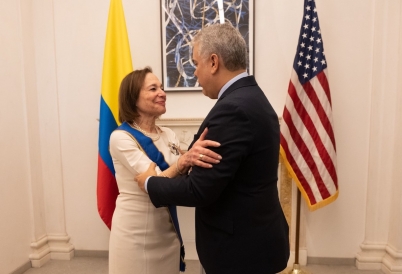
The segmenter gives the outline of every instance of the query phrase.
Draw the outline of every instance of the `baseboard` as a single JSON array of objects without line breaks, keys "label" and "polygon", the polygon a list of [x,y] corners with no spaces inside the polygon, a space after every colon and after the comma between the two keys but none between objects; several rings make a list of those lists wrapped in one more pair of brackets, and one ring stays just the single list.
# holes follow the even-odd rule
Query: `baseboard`
[{"label": "baseboard", "polygon": [[[299,252],[299,260],[298,264],[304,266],[307,264],[307,250],[305,249],[300,249]],[[287,265],[287,267],[292,267],[294,265],[295,259],[295,251],[291,251],[290,254]]]},{"label": "baseboard", "polygon": [[11,274],[22,274],[28,270],[32,268],[31,262],[29,261],[27,262],[10,273]]},{"label": "baseboard", "polygon": [[[322,265],[355,265],[356,259],[354,258],[343,258],[321,257],[313,257],[307,256],[307,265],[311,264]],[[75,250],[74,257],[87,257],[108,258],[108,250]],[[192,247],[189,250],[190,256],[186,256],[186,261],[198,261],[198,256],[196,255],[196,251],[192,250],[194,248],[191,244],[187,243],[187,246]],[[31,268],[31,263],[27,261],[27,263],[10,273],[13,274],[22,274],[27,270]],[[187,252],[187,247],[186,250]]]},{"label": "baseboard", "polygon": [[397,249],[390,245],[389,244],[386,248],[386,252],[387,252],[382,261],[381,271],[386,274],[391,274],[402,273],[402,252],[399,252]]},{"label": "baseboard", "polygon": [[75,257],[95,257],[108,258],[108,250],[75,250]]},{"label": "baseboard", "polygon": [[365,242],[360,245],[361,251],[356,254],[356,265],[357,269],[362,270],[380,270],[383,264],[382,261],[386,253],[386,249],[387,245],[386,243],[381,243]]},{"label": "baseboard", "polygon": [[307,266],[308,264],[327,265],[355,265],[356,258],[342,258],[322,257],[307,257]]},{"label": "baseboard", "polygon": [[45,235],[36,241],[35,242],[31,242],[30,247],[32,248],[32,252],[29,256],[31,263],[32,267],[37,268],[42,266],[47,263],[50,259],[59,260],[71,260],[74,256],[74,246],[68,242],[70,238],[68,235],[53,235]]},{"label": "baseboard", "polygon": [[[74,256],[77,257],[98,257],[107,258],[108,256],[108,250],[75,250],[74,252]],[[194,241],[187,241],[185,242],[186,260],[198,260],[198,256],[196,250]]]}]

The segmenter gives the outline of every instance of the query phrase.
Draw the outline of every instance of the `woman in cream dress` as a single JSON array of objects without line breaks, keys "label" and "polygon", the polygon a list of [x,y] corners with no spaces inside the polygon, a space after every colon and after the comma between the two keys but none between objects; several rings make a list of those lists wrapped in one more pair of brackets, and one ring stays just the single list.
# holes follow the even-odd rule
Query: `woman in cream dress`
[{"label": "woman in cream dress", "polygon": [[[119,192],[113,217],[109,246],[109,274],[179,274],[180,250],[180,243],[174,227],[167,207],[155,208],[151,202],[149,196],[140,189],[134,179],[137,175],[146,171],[152,161],[148,157],[136,139],[126,131],[118,129],[111,134],[110,141],[110,151],[114,166]],[[166,111],[165,105],[166,95],[157,77],[153,73],[149,67],[142,70],[136,70],[125,77],[121,84],[119,96],[119,122],[125,122],[151,139],[153,143],[162,154],[169,167],[162,172],[158,166],[155,170],[159,176],[173,177],[185,173],[193,164],[209,168],[213,166],[209,163],[218,163],[219,155],[204,147],[209,146],[220,146],[215,142],[202,139],[205,135],[198,140],[190,151],[181,156],[179,149],[179,142],[173,131],[168,128],[155,126],[155,120]],[[198,158],[202,153],[204,157]]]}]

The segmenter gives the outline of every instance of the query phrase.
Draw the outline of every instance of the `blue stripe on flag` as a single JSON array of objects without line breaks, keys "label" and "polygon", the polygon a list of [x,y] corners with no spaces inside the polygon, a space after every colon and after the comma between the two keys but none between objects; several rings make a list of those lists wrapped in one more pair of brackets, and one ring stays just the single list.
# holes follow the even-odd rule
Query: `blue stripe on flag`
[{"label": "blue stripe on flag", "polygon": [[100,116],[99,137],[99,141],[98,145],[99,153],[102,159],[109,169],[114,176],[115,172],[111,156],[109,150],[109,141],[111,133],[115,130],[118,126],[110,109],[101,95],[100,112]]}]

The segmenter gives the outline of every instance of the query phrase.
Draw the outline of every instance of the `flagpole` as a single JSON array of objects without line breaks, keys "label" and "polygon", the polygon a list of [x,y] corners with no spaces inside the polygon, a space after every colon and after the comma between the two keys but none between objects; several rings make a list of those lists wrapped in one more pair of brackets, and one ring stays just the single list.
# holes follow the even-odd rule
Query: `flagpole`
[{"label": "flagpole", "polygon": [[297,200],[296,219],[296,226],[295,245],[295,260],[293,265],[293,269],[288,272],[288,274],[310,274],[310,272],[303,270],[300,269],[299,260],[299,248],[300,222],[300,218],[301,198],[301,193],[299,189],[297,189]]}]

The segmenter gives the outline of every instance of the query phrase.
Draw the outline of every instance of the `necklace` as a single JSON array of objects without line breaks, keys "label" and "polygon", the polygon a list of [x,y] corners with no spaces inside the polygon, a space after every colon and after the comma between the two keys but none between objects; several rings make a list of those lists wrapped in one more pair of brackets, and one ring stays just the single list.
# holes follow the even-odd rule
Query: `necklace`
[{"label": "necklace", "polygon": [[149,133],[144,130],[134,121],[131,123],[133,124],[129,123],[129,125],[135,129],[139,130],[142,133],[146,136],[153,140],[153,141],[157,141],[160,137],[160,132],[157,126],[155,126],[155,131],[157,132],[157,136],[156,137],[152,137],[151,138],[150,133]]}]

